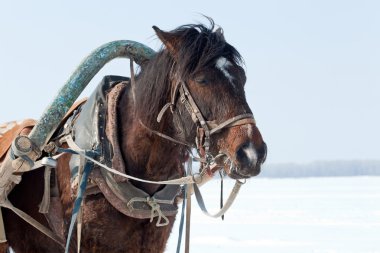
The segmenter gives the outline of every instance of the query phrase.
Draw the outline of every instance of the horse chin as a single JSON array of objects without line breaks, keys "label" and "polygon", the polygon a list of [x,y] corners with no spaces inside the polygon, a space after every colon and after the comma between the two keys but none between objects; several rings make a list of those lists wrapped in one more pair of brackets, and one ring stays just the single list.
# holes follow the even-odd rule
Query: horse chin
[{"label": "horse chin", "polygon": [[228,172],[227,170],[227,175],[231,178],[237,180],[248,179],[252,177],[254,177],[260,174],[261,170],[261,164],[257,164],[255,167],[249,170],[243,170],[238,167],[231,168]]}]

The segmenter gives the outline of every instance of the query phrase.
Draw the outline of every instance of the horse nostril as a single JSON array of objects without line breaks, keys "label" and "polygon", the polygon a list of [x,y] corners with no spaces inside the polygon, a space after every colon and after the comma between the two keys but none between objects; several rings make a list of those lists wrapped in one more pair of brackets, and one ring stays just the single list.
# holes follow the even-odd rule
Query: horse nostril
[{"label": "horse nostril", "polygon": [[239,163],[241,168],[247,169],[251,168],[256,165],[258,158],[257,154],[252,142],[247,142],[242,145],[241,145],[236,154],[236,158]]},{"label": "horse nostril", "polygon": [[259,163],[264,163],[266,159],[267,155],[267,146],[265,142],[263,142],[263,143],[257,151],[258,159],[261,162]]}]

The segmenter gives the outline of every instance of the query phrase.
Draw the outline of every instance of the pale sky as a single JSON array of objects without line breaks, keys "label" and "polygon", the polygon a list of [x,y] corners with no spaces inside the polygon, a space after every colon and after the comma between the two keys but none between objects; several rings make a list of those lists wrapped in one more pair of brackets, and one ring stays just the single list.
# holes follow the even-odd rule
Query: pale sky
[{"label": "pale sky", "polygon": [[[170,30],[184,24],[206,21],[200,14],[212,17],[218,25],[223,27],[227,41],[238,49],[245,61],[247,78],[246,93],[258,125],[268,145],[268,163],[291,162],[306,162],[324,160],[380,159],[380,121],[378,113],[380,106],[380,1],[288,0],[251,1],[246,0],[222,1],[112,1],[0,1],[0,122],[30,118],[38,118],[81,60],[93,50],[106,42],[123,39],[136,40],[157,50],[161,47],[151,28],[154,24],[164,30]],[[129,75],[129,63],[125,60],[115,60],[97,75],[83,95],[87,97],[102,77],[107,74]]]}]

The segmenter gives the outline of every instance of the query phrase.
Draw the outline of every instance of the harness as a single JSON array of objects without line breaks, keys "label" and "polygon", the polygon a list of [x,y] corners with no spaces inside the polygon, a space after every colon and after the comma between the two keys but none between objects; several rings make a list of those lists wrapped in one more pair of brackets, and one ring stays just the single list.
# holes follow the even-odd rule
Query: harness
[{"label": "harness", "polygon": [[[78,248],[80,243],[81,211],[80,207],[86,191],[86,185],[89,178],[96,183],[99,189],[103,187],[116,196],[123,185],[128,182],[125,178],[151,183],[174,185],[176,194],[174,198],[182,195],[177,192],[178,185],[187,185],[187,196],[189,208],[191,192],[194,186],[195,194],[199,203],[200,195],[196,189],[198,184],[202,184],[217,170],[215,161],[218,156],[227,156],[222,153],[213,158],[209,151],[211,135],[227,127],[255,123],[252,114],[238,115],[219,124],[215,124],[215,121],[206,121],[191,95],[185,83],[177,77],[171,93],[171,102],[164,106],[158,116],[158,122],[169,106],[173,114],[179,97],[192,117],[192,121],[197,125],[196,144],[197,151],[200,155],[200,159],[192,158],[201,162],[203,168],[200,173],[192,175],[188,169],[190,175],[177,179],[155,182],[134,178],[128,175],[113,162],[109,163],[109,157],[117,157],[114,152],[119,149],[109,148],[114,143],[107,134],[99,135],[105,128],[105,116],[103,108],[105,100],[93,99],[93,107],[85,105],[66,122],[63,132],[59,133],[54,141],[46,145],[62,118],[90,80],[105,63],[114,58],[121,56],[133,59],[140,65],[152,58],[155,52],[139,43],[131,41],[114,41],[101,46],[86,58],[61,89],[58,95],[44,113],[28,137],[20,136],[14,140],[15,147],[11,147],[16,159],[6,159],[6,163],[0,167],[5,183],[2,192],[9,193],[16,183],[20,182],[21,176],[14,177],[13,172],[21,173],[45,166],[45,181],[49,176],[50,169],[55,166],[55,160],[62,154],[67,152],[80,156],[71,160],[72,172],[78,171],[77,175],[72,178],[78,178],[77,194],[70,226],[71,231],[76,219],[78,223]],[[168,203],[163,199],[149,199],[144,196],[129,204],[130,211],[141,205],[141,212],[149,208],[151,218],[158,217],[158,225],[162,224],[159,218],[165,220],[162,206],[167,204],[169,209],[173,200],[169,198]],[[5,199],[1,199],[1,206],[8,208],[64,247],[64,239],[52,231],[35,222],[33,218],[13,206],[7,199],[4,193]],[[95,132],[87,132],[92,128],[79,127],[79,123],[84,116],[78,112],[85,109],[94,112],[99,109],[96,119],[82,122],[86,125],[99,126],[91,129]],[[227,203],[216,216],[222,215],[236,196],[242,183],[237,181]],[[171,141],[193,147],[193,145],[176,140],[164,134],[151,130],[155,134]],[[45,190],[43,209],[47,210],[49,195]],[[42,155],[42,149],[54,156],[50,157],[44,157],[40,160],[36,161]],[[65,150],[61,146],[65,141],[71,147]],[[79,136],[84,136],[82,140],[91,140],[87,143],[82,143]],[[105,180],[97,180],[96,172]],[[228,157],[230,166],[234,166],[232,160]],[[132,75],[132,85],[134,86],[133,70]],[[101,97],[108,94],[100,92]],[[117,185],[113,190],[109,186]],[[68,247],[69,238],[65,243]],[[186,216],[190,216],[189,210]],[[96,165],[99,169],[95,170]]]},{"label": "harness", "polygon": [[[93,94],[83,106],[76,111],[73,116],[69,119],[58,138],[62,140],[58,142],[67,142],[71,149],[77,152],[82,151],[91,151],[95,152],[95,156],[91,158],[96,162],[88,161],[93,163],[89,179],[96,185],[113,207],[122,213],[130,217],[142,219],[158,217],[160,221],[165,219],[165,222],[156,223],[159,227],[167,224],[166,216],[172,216],[177,214],[177,208],[175,205],[175,198],[181,194],[181,187],[178,185],[166,185],[152,196],[136,187],[126,178],[119,175],[115,175],[103,168],[100,164],[111,167],[122,175],[126,174],[126,168],[122,156],[119,144],[117,124],[117,112],[116,107],[122,94],[130,92],[130,81],[128,78],[113,76],[109,76],[104,78]],[[80,165],[80,156],[72,156],[70,162],[70,166],[72,173],[72,181],[77,182],[78,173]],[[157,206],[158,203],[161,209],[152,213],[152,208]],[[173,175],[173,178],[178,178],[180,175]]]},{"label": "harness", "polygon": [[[93,181],[100,190],[88,194],[102,192],[111,205],[121,212],[131,217],[152,220],[157,217],[156,226],[163,226],[168,224],[167,216],[177,215],[176,201],[186,198],[184,194],[185,190],[179,185],[187,185],[187,213],[188,221],[187,228],[189,232],[190,204],[190,197],[193,190],[203,212],[212,217],[220,217],[231,205],[239,190],[242,183],[238,181],[224,207],[217,213],[213,215],[208,213],[197,185],[207,177],[212,175],[216,170],[215,158],[209,153],[210,141],[210,136],[225,128],[241,125],[255,123],[252,114],[244,114],[233,117],[219,124],[215,124],[215,121],[206,121],[188,89],[185,82],[181,81],[176,83],[171,102],[163,107],[156,120],[160,121],[165,111],[170,107],[173,114],[178,101],[184,104],[194,123],[198,125],[196,141],[199,158],[193,158],[200,161],[203,166],[202,171],[198,174],[167,181],[155,182],[139,179],[126,175],[124,165],[117,158],[120,151],[116,137],[116,131],[106,131],[107,122],[105,118],[106,113],[111,119],[116,120],[116,106],[119,96],[124,92],[128,92],[130,79],[121,77],[110,76],[105,78],[85,104],[80,106],[67,121],[50,144],[44,150],[52,154],[69,152],[80,156],[72,156],[70,163],[72,174],[72,182],[77,181],[77,199],[74,204],[72,221],[69,230],[71,231],[76,220],[79,230],[81,226],[81,215],[80,208],[82,200],[85,196],[87,181]],[[63,239],[37,222],[27,214],[12,206],[10,202],[5,202],[2,206],[10,209],[57,242],[62,245]],[[150,183],[165,184],[164,188],[152,196],[135,187],[127,178]],[[148,128],[152,132],[166,139],[191,147],[194,146]],[[42,166],[54,167],[45,159],[36,162],[33,170]],[[49,191],[44,197],[42,202],[45,210],[48,210]],[[68,143],[70,150],[59,148],[63,143]],[[69,242],[70,235],[66,243],[66,250]],[[59,154],[52,158],[57,160]],[[45,183],[51,177],[47,176]],[[117,126],[116,122],[110,125]],[[174,175],[175,179],[180,175]]]},{"label": "harness", "polygon": [[[230,207],[242,183],[238,182],[225,206],[215,215],[208,214],[199,190],[195,183],[199,183],[206,174],[212,174],[210,166],[215,161],[202,158],[198,160],[207,164],[207,170],[202,170],[198,177],[190,176],[177,179],[158,182],[153,182],[132,177],[125,174],[125,168],[122,160],[117,137],[116,106],[120,95],[130,90],[129,79],[118,77],[105,77],[108,84],[101,84],[87,102],[68,121],[59,136],[62,142],[66,142],[81,158],[85,158],[91,165],[90,181],[94,182],[109,202],[118,210],[126,215],[136,218],[150,218],[150,222],[157,216],[156,226],[164,226],[168,224],[167,216],[172,216],[177,214],[176,200],[184,194],[185,188],[180,188],[182,184],[194,185],[194,191],[201,209],[211,217],[220,217]],[[206,125],[206,137],[224,128],[243,124],[247,124],[247,118],[252,119],[248,122],[253,122],[252,114],[234,117],[211,129]],[[201,120],[194,120],[195,124],[200,121],[203,128],[205,121],[183,81],[179,89],[182,104],[187,102],[189,110],[195,108]],[[164,188],[152,196],[135,187],[125,178],[151,183],[165,184]],[[78,167],[81,161],[77,156],[73,156],[70,162],[70,166],[73,171],[82,171]],[[91,150],[95,152],[95,157],[88,156],[85,150]],[[78,198],[82,198],[79,193],[81,183],[78,183]],[[191,196],[191,188],[187,188],[188,196]],[[72,225],[77,218],[73,216]],[[161,137],[170,138],[162,133]],[[205,148],[207,155],[210,148]],[[132,89],[134,80],[132,76]],[[107,113],[108,119],[104,120]],[[175,179],[180,175],[174,175]],[[70,237],[69,232],[68,242]]]}]

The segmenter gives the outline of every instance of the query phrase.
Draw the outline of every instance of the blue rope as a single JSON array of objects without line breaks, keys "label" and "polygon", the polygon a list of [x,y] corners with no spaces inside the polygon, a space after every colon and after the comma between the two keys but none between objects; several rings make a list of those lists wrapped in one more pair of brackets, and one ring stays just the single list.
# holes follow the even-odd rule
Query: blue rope
[{"label": "blue rope", "polygon": [[182,206],[181,215],[179,229],[179,233],[178,237],[177,248],[176,253],[180,253],[181,244],[182,238],[183,229],[184,225],[184,212],[186,204],[187,192],[186,187],[187,186],[183,187],[184,191],[183,201]]},{"label": "blue rope", "polygon": [[[87,182],[88,177],[90,172],[93,167],[93,163],[89,161],[86,161],[83,171],[82,177],[78,187],[78,194],[76,199],[74,203],[70,225],[66,243],[65,252],[66,253],[70,252],[69,251],[69,247],[72,235],[72,234],[81,205],[86,188]],[[87,155],[91,155],[94,153],[92,152],[87,152],[86,150],[85,154]]]},{"label": "blue rope", "polygon": [[[177,245],[177,249],[176,253],[180,253],[180,250],[182,238],[184,223],[184,218],[185,208],[188,203],[186,202],[187,198],[187,194],[192,194],[189,192],[187,192],[187,185],[184,185],[183,188],[183,200],[181,214],[180,224],[179,229],[179,233]],[[192,158],[190,158],[187,163],[187,166],[186,175],[191,175],[192,173]],[[186,249],[185,250],[186,252]]]}]

